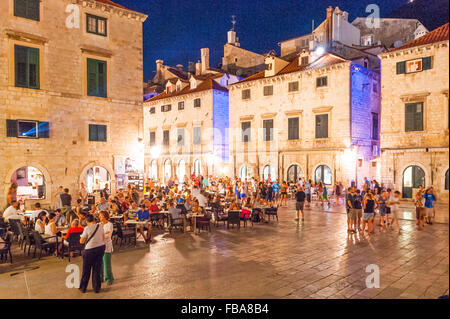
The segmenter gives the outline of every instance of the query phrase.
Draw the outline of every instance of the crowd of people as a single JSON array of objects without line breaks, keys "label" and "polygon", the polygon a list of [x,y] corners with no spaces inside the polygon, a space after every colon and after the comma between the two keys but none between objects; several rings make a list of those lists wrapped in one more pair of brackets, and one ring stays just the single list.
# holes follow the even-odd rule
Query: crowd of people
[{"label": "crowd of people", "polygon": [[[362,188],[350,187],[345,190],[342,183],[338,182],[331,188],[322,182],[314,183],[310,180],[299,179],[294,183],[280,182],[276,180],[261,180],[253,178],[243,180],[226,177],[207,177],[193,175],[180,183],[176,176],[167,180],[164,184],[148,180],[145,184],[143,192],[139,192],[132,184],[126,190],[120,189],[112,195],[108,183],[99,191],[97,203],[92,201],[85,185],[82,183],[79,190],[71,194],[69,188],[59,187],[55,195],[56,209],[49,212],[36,203],[34,212],[28,217],[24,215],[13,195],[8,196],[8,207],[3,214],[4,223],[16,218],[25,226],[32,224],[34,230],[45,236],[49,242],[60,236],[63,229],[67,229],[59,246],[65,244],[72,233],[81,233],[80,243],[85,245],[83,260],[83,272],[79,289],[85,293],[92,271],[92,282],[95,293],[100,291],[102,281],[112,285],[114,281],[111,264],[111,258],[113,250],[112,238],[114,229],[111,217],[121,216],[123,224],[130,220],[135,220],[141,222],[136,229],[142,236],[147,245],[152,243],[152,225],[155,220],[151,218],[162,211],[168,212],[172,220],[178,220],[183,214],[192,213],[204,216],[207,207],[221,207],[231,211],[241,211],[241,217],[251,217],[256,222],[268,222],[262,208],[287,207],[288,197],[296,200],[296,221],[305,220],[305,207],[345,204],[347,212],[347,223],[348,233],[375,234],[378,225],[383,229],[392,228],[400,231],[399,219],[401,192],[385,189],[376,181],[370,181],[365,178]],[[416,207],[417,227],[422,230],[425,223],[432,225],[435,203],[437,199],[432,187],[425,189],[421,187],[415,195],[414,203]],[[187,222],[191,225],[197,221],[208,217],[199,217]],[[157,219],[157,225],[164,226],[165,218]],[[374,222],[378,214],[378,223]]]}]

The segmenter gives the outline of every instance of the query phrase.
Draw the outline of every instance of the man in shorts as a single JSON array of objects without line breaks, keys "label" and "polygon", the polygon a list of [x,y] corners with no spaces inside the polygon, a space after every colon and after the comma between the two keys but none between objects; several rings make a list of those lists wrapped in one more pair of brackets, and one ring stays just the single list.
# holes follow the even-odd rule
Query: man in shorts
[{"label": "man in shorts", "polygon": [[303,187],[298,187],[296,194],[296,204],[297,218],[294,220],[299,221],[300,213],[301,211],[302,217],[302,221],[304,221],[304,204],[306,196],[305,191],[304,193]]},{"label": "man in shorts", "polygon": [[354,228],[356,219],[353,210],[352,201],[353,203],[353,188],[349,186],[346,196],[346,202],[345,200],[347,215],[347,219],[348,233],[354,232],[355,230]]},{"label": "man in shorts", "polygon": [[362,212],[363,204],[362,206],[363,201],[363,197],[361,196],[361,192],[359,189],[354,193],[353,198],[352,205],[355,217],[356,222],[355,223],[355,229],[357,226],[359,232],[360,230],[361,232],[361,226]]},{"label": "man in shorts", "polygon": [[434,209],[434,203],[436,202],[436,198],[434,194],[433,193],[433,187],[429,187],[423,197],[425,199],[426,219],[426,223],[430,225],[432,225],[432,221]]}]

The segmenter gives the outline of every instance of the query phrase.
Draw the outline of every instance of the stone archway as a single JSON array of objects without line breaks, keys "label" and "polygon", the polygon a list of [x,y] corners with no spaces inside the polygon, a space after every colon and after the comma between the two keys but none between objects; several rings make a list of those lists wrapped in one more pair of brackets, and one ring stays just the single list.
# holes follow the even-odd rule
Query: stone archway
[{"label": "stone archway", "polygon": [[81,170],[78,175],[79,176],[78,180],[77,191],[80,187],[81,183],[85,183],[86,173],[88,170],[94,167],[99,167],[103,168],[109,173],[110,179],[110,191],[113,193],[117,192],[116,191],[116,181],[114,171],[111,165],[100,161],[91,161],[91,162],[85,165]]}]

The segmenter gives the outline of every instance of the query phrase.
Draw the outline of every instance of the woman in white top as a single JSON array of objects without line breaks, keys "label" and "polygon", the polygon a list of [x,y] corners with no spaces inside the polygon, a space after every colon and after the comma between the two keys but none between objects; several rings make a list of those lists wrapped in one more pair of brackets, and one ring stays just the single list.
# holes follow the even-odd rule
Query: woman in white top
[{"label": "woman in white top", "polygon": [[401,194],[399,191],[395,191],[393,195],[390,196],[389,201],[389,205],[391,209],[391,224],[393,227],[396,222],[398,230],[399,231],[400,231],[399,218],[400,209],[399,211],[400,199]]},{"label": "woman in white top", "polygon": [[109,285],[113,285],[114,279],[112,271],[111,258],[113,250],[112,236],[113,230],[113,224],[109,220],[109,213],[105,211],[100,211],[100,217],[101,225],[103,226],[104,234],[105,248],[105,252],[103,258],[102,278],[102,282],[105,282]]},{"label": "woman in white top", "polygon": [[38,216],[35,223],[35,231],[37,231],[41,235],[45,233],[45,229],[46,223],[45,225],[46,214],[47,216],[46,212],[42,211],[41,211]]},{"label": "woman in white top", "polygon": [[56,214],[54,213],[50,213],[49,216],[49,220],[46,226],[45,225],[44,235],[52,238],[46,238],[46,242],[51,243],[55,243],[57,240],[55,236],[56,236],[59,231],[57,228],[55,223],[56,219]]}]

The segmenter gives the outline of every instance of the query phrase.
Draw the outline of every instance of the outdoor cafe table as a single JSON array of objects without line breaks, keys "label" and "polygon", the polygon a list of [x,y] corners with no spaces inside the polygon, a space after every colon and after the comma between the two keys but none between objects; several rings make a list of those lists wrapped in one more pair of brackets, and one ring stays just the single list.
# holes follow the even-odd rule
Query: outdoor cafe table
[{"label": "outdoor cafe table", "polygon": [[127,225],[134,225],[135,231],[136,241],[137,239],[137,230],[138,226],[149,226],[147,225],[151,222],[147,221],[140,221],[132,220],[128,220],[124,223]]},{"label": "outdoor cafe table", "polygon": [[195,214],[190,213],[186,214],[186,216],[187,220],[188,218],[192,218],[193,220],[192,232],[195,234],[196,232],[196,218],[199,217],[205,217],[205,215],[201,214]]}]

